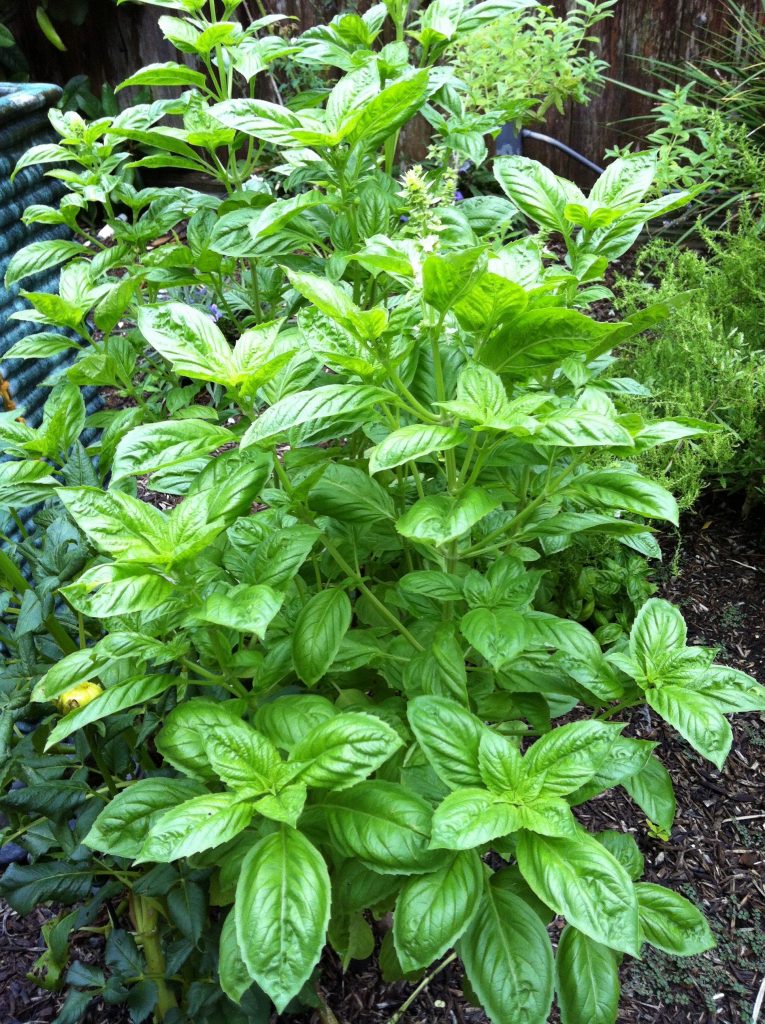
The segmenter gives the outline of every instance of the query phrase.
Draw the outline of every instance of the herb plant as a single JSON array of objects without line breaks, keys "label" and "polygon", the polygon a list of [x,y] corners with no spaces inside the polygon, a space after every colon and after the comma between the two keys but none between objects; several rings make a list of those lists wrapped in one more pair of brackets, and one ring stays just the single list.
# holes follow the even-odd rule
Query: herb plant
[{"label": "herb plant", "polygon": [[[497,159],[492,170],[503,193],[455,203],[453,167],[464,112],[449,64],[437,64],[454,33],[472,31],[515,3],[431,4],[412,26],[398,4],[340,17],[296,40],[294,59],[344,71],[328,93],[283,106],[254,98],[255,78],[283,53],[283,38],[262,34],[273,18],[242,29],[229,2],[219,23],[208,21],[199,0],[166,0],[162,29],[184,52],[196,52],[206,73],[173,63],[142,70],[130,82],[184,86],[183,95],[87,124],[74,114],[53,116],[62,142],[25,159],[48,159],[72,189],[59,208],[29,215],[80,227],[100,202],[116,240],[31,245],[8,269],[11,282],[63,261],[60,295],[26,292],[39,330],[14,351],[32,359],[66,344],[79,349],[74,365],[52,390],[41,426],[1,418],[0,504],[11,513],[39,503],[36,533],[0,554],[9,656],[2,677],[3,809],[34,860],[5,872],[0,892],[22,913],[47,900],[75,907],[50,924],[42,983],[71,986],[61,1021],[76,1021],[93,996],[128,1004],[133,1021],[257,1022],[316,998],[312,980],[327,940],[345,965],[373,951],[372,920],[394,913],[381,953],[390,976],[418,977],[453,948],[479,1001],[496,1024],[546,1021],[555,993],[565,1023],[617,1019],[619,960],[649,944],[686,956],[714,943],[700,911],[676,892],[640,882],[641,858],[628,835],[590,835],[576,819],[575,807],[621,784],[656,830],[670,833],[675,806],[671,780],[649,743],[623,735],[622,712],[647,704],[719,768],[731,747],[730,712],[765,707],[762,688],[742,673],[713,664],[714,651],[687,645],[682,615],[662,599],[643,602],[631,627],[598,639],[575,618],[554,613],[546,566],[584,534],[612,537],[637,554],[656,553],[652,521],[678,521],[675,498],[633,467],[641,451],[705,431],[700,420],[647,421],[621,404],[640,385],[613,373],[610,349],[666,315],[664,302],[625,322],[603,324],[587,316],[608,264],[631,246],[646,221],[688,201],[688,192],[646,201],[656,162],[643,154],[612,163],[588,195],[528,159]],[[442,128],[443,166],[395,175],[398,132],[421,109]],[[224,195],[136,187],[129,169],[171,164],[210,171]],[[86,419],[80,384],[115,383],[137,404],[96,414],[104,433],[90,452],[78,440]],[[106,972],[67,960],[67,938],[106,908]],[[567,921],[555,953],[546,926],[554,913]],[[544,239],[560,234],[567,255],[551,260]],[[395,42],[378,44],[387,16]],[[161,232],[171,241],[146,249]]]}]

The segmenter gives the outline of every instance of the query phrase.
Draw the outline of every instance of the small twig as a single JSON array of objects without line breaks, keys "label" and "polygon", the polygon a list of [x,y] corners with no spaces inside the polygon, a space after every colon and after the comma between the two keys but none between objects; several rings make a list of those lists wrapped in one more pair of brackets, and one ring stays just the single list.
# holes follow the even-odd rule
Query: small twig
[{"label": "small twig", "polygon": [[765,999],[765,976],[760,985],[753,1009],[752,1020],[752,1024],[757,1024],[761,1008]]},{"label": "small twig", "polygon": [[452,953],[439,965],[423,979],[401,1006],[397,1012],[389,1019],[388,1024],[398,1024],[404,1014],[420,994],[426,988],[436,975],[444,969],[457,958],[457,953]]}]

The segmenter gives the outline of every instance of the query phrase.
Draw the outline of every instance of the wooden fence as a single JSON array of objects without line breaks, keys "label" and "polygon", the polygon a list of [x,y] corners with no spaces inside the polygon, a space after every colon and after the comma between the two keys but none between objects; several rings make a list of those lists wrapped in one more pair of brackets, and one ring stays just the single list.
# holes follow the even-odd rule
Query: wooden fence
[{"label": "wooden fence", "polygon": [[[116,7],[113,0],[92,0],[84,26],[59,25],[68,51],[58,52],[42,37],[34,17],[35,4],[22,0],[11,23],[30,63],[34,79],[62,84],[75,74],[88,73],[95,92],[105,80],[115,84],[143,64],[178,56],[164,43],[157,27],[158,8],[127,4]],[[613,18],[597,27],[601,37],[600,55],[610,64],[613,79],[643,89],[656,88],[644,60],[652,58],[672,62],[694,59],[708,50],[716,34],[729,34],[731,18],[725,0],[620,0]],[[600,163],[607,148],[640,137],[647,125],[624,120],[648,115],[650,101],[619,86],[610,85],[587,107],[573,107],[563,116],[552,114],[544,130]],[[327,19],[338,9],[336,0],[264,0],[268,9],[295,16],[301,29]],[[589,174],[550,148],[531,143],[526,151],[550,164],[555,170],[586,181]],[[741,0],[746,9],[763,17],[765,0]],[[574,0],[551,0],[561,14]],[[249,8],[257,11],[256,0],[249,0]]]}]

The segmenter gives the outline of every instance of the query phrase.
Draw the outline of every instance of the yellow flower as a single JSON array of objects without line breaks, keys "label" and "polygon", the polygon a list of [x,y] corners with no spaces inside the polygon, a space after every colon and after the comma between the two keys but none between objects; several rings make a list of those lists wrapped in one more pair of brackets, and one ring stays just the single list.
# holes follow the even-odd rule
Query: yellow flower
[{"label": "yellow flower", "polygon": [[72,711],[85,706],[101,694],[104,690],[100,685],[89,680],[84,680],[60,695],[58,702],[58,707],[62,714],[67,714]]}]

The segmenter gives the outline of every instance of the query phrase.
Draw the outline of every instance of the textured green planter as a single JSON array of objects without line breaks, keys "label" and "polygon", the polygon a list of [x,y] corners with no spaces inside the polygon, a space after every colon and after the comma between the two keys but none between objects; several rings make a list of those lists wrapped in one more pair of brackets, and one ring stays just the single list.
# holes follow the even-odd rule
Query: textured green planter
[{"label": "textured green planter", "polygon": [[[25,226],[20,219],[27,206],[37,203],[55,205],[66,190],[62,183],[44,176],[45,167],[27,167],[11,182],[11,174],[19,157],[32,146],[51,141],[53,133],[48,120],[48,110],[60,97],[61,91],[56,85],[0,83],[0,374],[3,380],[4,399],[23,407],[25,417],[32,425],[38,422],[48,389],[39,387],[51,372],[71,358],[68,352],[50,360],[4,360],[4,353],[21,338],[39,329],[34,323],[11,320],[10,314],[25,307],[25,301],[19,295],[20,285],[7,289],[2,283],[9,261],[18,250],[33,241],[67,237],[69,233],[65,227],[37,224]],[[58,284],[58,271],[47,271],[23,281],[25,290],[56,291]]]}]

